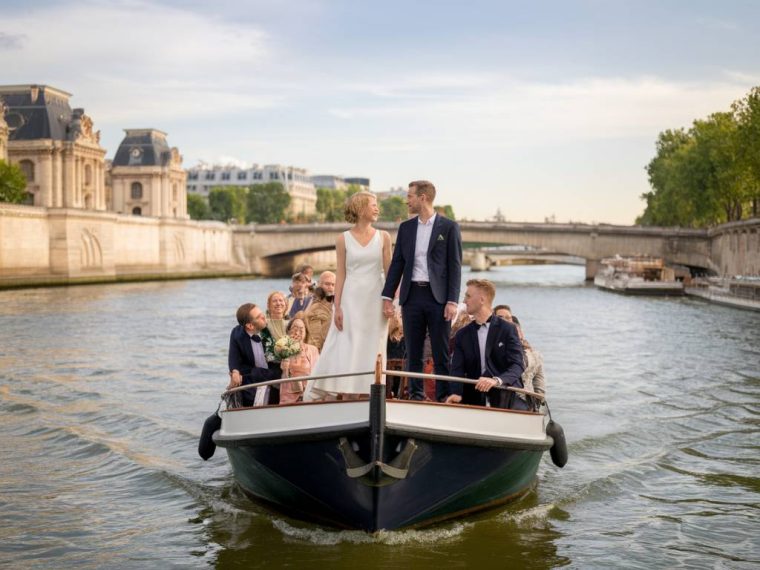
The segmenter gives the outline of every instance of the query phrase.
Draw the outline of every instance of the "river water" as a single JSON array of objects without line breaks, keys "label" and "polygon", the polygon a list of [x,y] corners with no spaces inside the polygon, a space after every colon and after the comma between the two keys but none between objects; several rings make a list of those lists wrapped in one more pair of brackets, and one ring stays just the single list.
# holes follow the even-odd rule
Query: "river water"
[{"label": "river water", "polygon": [[560,471],[545,456],[534,492],[506,508],[427,529],[366,534],[322,528],[269,512],[249,501],[234,483],[224,449],[206,463],[197,456],[197,440],[203,420],[213,411],[226,382],[226,348],[236,306],[247,301],[263,301],[268,291],[287,287],[283,280],[201,280],[0,291],[0,566],[19,568],[325,567],[334,568],[555,568],[756,568],[760,563],[760,314],[711,305],[695,299],[630,298],[599,291],[583,283],[583,268],[571,266],[506,267],[481,274],[498,282],[497,302],[510,303],[531,343],[544,354],[550,404],[569,441],[570,462]]}]

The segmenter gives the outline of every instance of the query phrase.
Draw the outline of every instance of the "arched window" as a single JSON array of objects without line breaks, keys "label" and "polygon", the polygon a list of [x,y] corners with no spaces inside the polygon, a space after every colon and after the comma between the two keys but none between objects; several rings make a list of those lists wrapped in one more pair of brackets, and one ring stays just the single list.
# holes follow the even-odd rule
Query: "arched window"
[{"label": "arched window", "polygon": [[137,216],[141,216],[142,215],[142,211],[140,207],[134,207],[132,210],[132,214]]},{"label": "arched window", "polygon": [[27,180],[27,183],[31,183],[34,182],[35,176],[35,164],[30,160],[22,160],[19,162],[19,166]]},{"label": "arched window", "polygon": [[92,185],[92,166],[88,164],[86,164],[84,170],[84,182],[86,186],[88,186]]},{"label": "arched window", "polygon": [[143,188],[141,183],[137,182],[133,182],[131,186],[131,199],[138,200],[142,199],[143,195]]}]

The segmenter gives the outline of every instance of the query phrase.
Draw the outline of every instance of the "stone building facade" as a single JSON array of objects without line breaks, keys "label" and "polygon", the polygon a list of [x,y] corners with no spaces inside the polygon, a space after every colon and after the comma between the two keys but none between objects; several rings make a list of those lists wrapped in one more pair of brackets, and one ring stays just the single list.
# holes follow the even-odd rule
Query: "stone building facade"
[{"label": "stone building facade", "polygon": [[211,188],[222,186],[246,186],[274,182],[279,182],[291,196],[291,202],[289,208],[289,213],[294,216],[308,216],[315,213],[317,200],[316,189],[307,170],[302,168],[275,164],[269,165],[259,165],[255,164],[249,168],[242,168],[235,166],[203,165],[188,169],[187,192],[197,194],[207,198]]},{"label": "stone building facade", "polygon": [[170,148],[166,139],[166,133],[155,129],[125,129],[126,135],[119,147],[111,164],[109,173],[111,189],[111,210],[120,213],[136,215],[185,219],[187,215],[186,182],[187,175],[182,166],[182,158],[176,147]]},{"label": "stone building facade", "polygon": [[7,154],[9,161],[18,165],[27,177],[28,204],[38,206],[57,208],[77,208],[99,211],[107,210],[104,169],[106,150],[99,145],[100,133],[94,130],[92,119],[80,108],[71,109],[69,105],[70,94],[55,88],[43,85],[20,85],[16,86],[0,86],[0,94],[5,106],[4,118],[7,126]]}]

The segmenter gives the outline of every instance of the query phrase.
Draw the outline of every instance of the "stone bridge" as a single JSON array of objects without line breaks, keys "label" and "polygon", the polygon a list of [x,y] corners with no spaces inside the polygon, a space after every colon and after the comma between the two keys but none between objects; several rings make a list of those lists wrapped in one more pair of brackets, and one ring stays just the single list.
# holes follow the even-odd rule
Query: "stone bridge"
[{"label": "stone bridge", "polygon": [[[723,275],[760,275],[760,218],[748,221],[725,224],[709,230],[653,227],[578,224],[460,222],[464,247],[482,247],[500,245],[524,245],[539,248],[548,253],[576,256],[585,259],[587,277],[592,278],[601,259],[615,255],[649,255],[663,258],[669,263],[684,265],[696,270],[703,270]],[[246,262],[252,272],[264,275],[286,275],[292,272],[297,263],[333,249],[336,234],[348,228],[348,224],[307,224],[303,225],[254,225],[238,227],[234,229],[235,258],[241,262]],[[379,223],[377,227],[389,231],[394,241],[398,223]]]}]

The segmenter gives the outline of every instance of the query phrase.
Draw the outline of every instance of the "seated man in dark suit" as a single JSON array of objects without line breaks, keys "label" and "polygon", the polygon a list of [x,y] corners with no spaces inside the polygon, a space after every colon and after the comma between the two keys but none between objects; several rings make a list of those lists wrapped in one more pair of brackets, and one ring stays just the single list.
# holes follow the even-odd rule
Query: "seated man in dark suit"
[{"label": "seated man in dark suit", "polygon": [[[228,389],[242,385],[255,384],[262,382],[281,378],[280,364],[273,362],[267,362],[262,336],[268,334],[266,317],[259,307],[251,303],[246,303],[239,307],[236,314],[238,326],[234,327],[231,332],[228,356],[228,362],[230,373],[230,381]],[[242,402],[244,406],[253,406],[255,390],[242,390]],[[272,387],[268,403],[277,403],[279,391]]]},{"label": "seated man in dark suit", "polygon": [[473,279],[467,282],[467,289],[464,298],[468,314],[474,317],[473,321],[459,330],[455,337],[451,366],[451,375],[466,378],[479,380],[477,384],[460,384],[452,383],[452,394],[447,398],[446,403],[459,403],[475,405],[486,405],[487,401],[491,407],[527,410],[527,405],[512,392],[498,388],[509,386],[523,388],[521,377],[524,367],[524,354],[517,330],[513,324],[493,315],[492,306],[496,291],[493,283],[487,280]]}]

